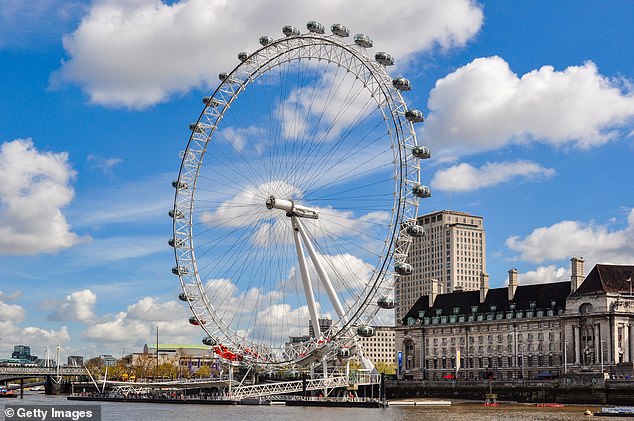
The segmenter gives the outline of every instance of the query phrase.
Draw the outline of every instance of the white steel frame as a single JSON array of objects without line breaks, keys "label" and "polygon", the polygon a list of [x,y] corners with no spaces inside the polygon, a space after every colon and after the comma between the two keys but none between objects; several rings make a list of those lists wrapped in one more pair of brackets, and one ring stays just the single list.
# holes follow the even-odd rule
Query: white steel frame
[{"label": "white steel frame", "polygon": [[[314,354],[313,362],[334,351],[343,343],[350,343],[353,327],[370,323],[378,309],[377,298],[391,295],[396,274],[389,269],[392,264],[405,261],[412,240],[406,232],[407,225],[417,217],[418,199],[412,192],[412,187],[420,183],[420,161],[410,153],[417,144],[413,124],[404,117],[407,107],[399,90],[394,87],[385,67],[369,57],[364,48],[346,43],[345,39],[338,36],[307,33],[275,40],[259,49],[236,67],[213,93],[212,100],[205,107],[190,138],[183,156],[178,178],[174,184],[176,189],[173,211],[173,238],[178,247],[174,247],[177,271],[181,285],[193,313],[202,323],[203,328],[212,338],[217,338],[237,352],[248,350],[262,363],[307,362],[310,355]],[[193,233],[193,214],[198,176],[206,149],[224,114],[244,90],[262,74],[281,64],[305,58],[316,58],[338,64],[356,75],[375,99],[391,134],[394,159],[394,177],[396,181],[390,229],[385,241],[379,264],[376,267],[372,279],[367,282],[363,297],[346,310],[342,307],[333,291],[329,295],[339,318],[328,332],[320,332],[314,302],[311,306],[310,316],[314,327],[319,334],[313,339],[282,351],[240,336],[217,312],[205,293],[205,288],[198,272]],[[293,224],[296,228],[295,243],[307,299],[310,303],[311,285],[300,240],[304,242],[318,271],[319,265],[310,241],[298,217],[293,217]],[[320,272],[320,279],[327,287],[328,279]],[[327,336],[327,343],[322,339]]]}]

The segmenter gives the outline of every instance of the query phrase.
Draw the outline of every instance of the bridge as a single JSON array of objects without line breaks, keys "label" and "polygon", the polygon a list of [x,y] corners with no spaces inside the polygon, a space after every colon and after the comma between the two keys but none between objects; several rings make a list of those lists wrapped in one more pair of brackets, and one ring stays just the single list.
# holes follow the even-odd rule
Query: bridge
[{"label": "bridge", "polygon": [[5,380],[34,377],[54,377],[77,376],[87,376],[88,374],[87,370],[83,367],[40,367],[24,366],[22,367],[18,366],[14,367],[10,366],[2,366],[0,369],[0,381]]}]

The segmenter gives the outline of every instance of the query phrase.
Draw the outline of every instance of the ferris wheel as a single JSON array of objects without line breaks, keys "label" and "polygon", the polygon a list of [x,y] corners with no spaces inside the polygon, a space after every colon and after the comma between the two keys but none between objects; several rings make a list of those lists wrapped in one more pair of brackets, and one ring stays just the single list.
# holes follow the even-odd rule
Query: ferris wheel
[{"label": "ferris wheel", "polygon": [[349,356],[355,335],[373,336],[372,324],[393,322],[394,278],[412,273],[412,266],[405,261],[413,237],[422,235],[422,227],[415,224],[419,198],[430,197],[430,189],[420,183],[420,159],[430,158],[428,148],[417,145],[414,124],[424,120],[421,111],[408,108],[401,94],[412,87],[404,77],[391,78],[386,70],[394,61],[388,53],[367,54],[373,43],[369,37],[359,33],[349,42],[349,30],[343,25],[333,24],[329,35],[321,24],[310,21],[305,34],[291,26],[283,26],[281,38],[260,37],[261,48],[250,54],[238,53],[239,63],[232,71],[220,74],[220,86],[203,100],[204,107],[197,121],[189,126],[191,132],[176,181],[174,205],[169,214],[173,221],[173,236],[168,243],[174,248],[176,265],[171,271],[179,277],[183,292],[178,297],[192,308],[191,324],[202,326],[208,336],[202,341],[227,359],[250,359],[257,363],[302,364],[330,355]]}]

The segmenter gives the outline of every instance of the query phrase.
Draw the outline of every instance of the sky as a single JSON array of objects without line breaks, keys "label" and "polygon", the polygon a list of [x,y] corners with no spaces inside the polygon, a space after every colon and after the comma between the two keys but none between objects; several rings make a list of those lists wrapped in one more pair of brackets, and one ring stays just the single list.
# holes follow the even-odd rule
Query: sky
[{"label": "sky", "polygon": [[267,2],[205,0],[157,1],[153,0],[37,1],[0,0],[0,263],[0,357],[8,355],[16,344],[27,344],[40,356],[60,343],[63,355],[121,354],[140,351],[144,343],[153,343],[157,324],[164,342],[199,343],[202,331],[186,322],[190,311],[176,299],[181,287],[171,271],[175,253],[166,245],[173,226],[166,213],[173,205],[174,191],[170,184],[178,173],[181,152],[189,139],[188,124],[197,119],[203,107],[199,99],[219,86],[217,74],[237,66],[237,52],[256,50],[260,36],[282,37],[281,27],[289,23],[304,31],[307,20],[344,24],[354,33],[367,33],[374,41],[373,51],[387,51],[395,57],[394,70],[413,82],[405,101],[424,112],[427,121],[417,126],[418,143],[430,146],[433,158],[424,162],[420,179],[431,187],[432,197],[421,202],[419,214],[448,208],[483,216],[487,233],[487,268],[492,288],[505,286],[509,269],[518,268],[520,284],[569,280],[571,256],[584,256],[587,274],[596,263],[634,264],[634,186],[631,181],[634,158],[634,57],[630,54],[634,33],[634,3],[627,1],[535,1],[528,2],[447,0],[410,2],[404,0],[355,2],[339,0],[324,2],[271,0]]}]

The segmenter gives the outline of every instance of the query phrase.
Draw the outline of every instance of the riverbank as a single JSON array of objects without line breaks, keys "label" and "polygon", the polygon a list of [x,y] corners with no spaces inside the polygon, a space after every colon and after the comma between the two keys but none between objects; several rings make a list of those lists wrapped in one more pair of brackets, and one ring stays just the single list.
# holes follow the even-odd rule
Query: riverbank
[{"label": "riverbank", "polygon": [[589,376],[583,378],[577,377],[573,380],[566,378],[543,381],[490,381],[486,380],[474,381],[457,380],[447,381],[402,381],[390,380],[386,381],[386,396],[387,400],[400,399],[423,398],[438,399],[483,401],[487,393],[497,394],[497,400],[524,403],[549,403],[607,405],[619,405],[634,406],[634,380],[607,380],[599,376]]}]

